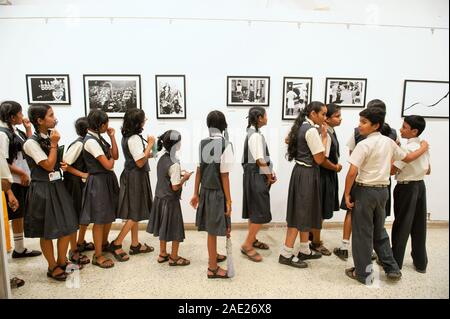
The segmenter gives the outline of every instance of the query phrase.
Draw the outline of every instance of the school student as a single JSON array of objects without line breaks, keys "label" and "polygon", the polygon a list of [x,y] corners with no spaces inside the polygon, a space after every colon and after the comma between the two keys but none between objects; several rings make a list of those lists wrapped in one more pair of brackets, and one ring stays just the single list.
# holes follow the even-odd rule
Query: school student
[{"label": "school student", "polygon": [[[343,233],[343,237],[341,246],[334,249],[333,253],[343,261],[347,261],[348,257],[348,251],[350,247],[350,238],[352,230],[351,225],[352,225],[351,218],[351,210],[346,205],[344,195],[339,208],[346,211],[346,215],[344,220]],[[349,154],[351,155],[357,144],[365,139],[367,137],[359,132],[359,127],[356,127],[347,144],[349,150]],[[397,134],[396,130],[391,128],[387,123],[384,122],[379,132],[383,135],[388,137],[400,145],[400,141]],[[386,106],[384,102],[378,99],[375,99],[368,102],[367,107],[368,109],[373,108],[379,108],[385,112],[386,112]],[[391,180],[389,177],[388,195],[388,199],[386,203],[386,216],[390,216],[391,204]],[[372,253],[372,259],[376,259],[376,254]]]},{"label": "school student", "polygon": [[[35,129],[35,133],[24,143],[23,148],[31,173],[31,181],[26,200],[25,207],[24,229],[25,237],[30,238],[40,238],[40,245],[44,256],[48,263],[48,269],[47,276],[58,281],[65,281],[68,275],[65,270],[69,264],[66,258],[70,236],[78,230],[78,220],[77,215],[73,207],[72,200],[63,183],[60,165],[62,158],[58,158],[58,143],[61,135],[54,129],[57,122],[52,108],[47,104],[31,105],[28,111],[29,118]],[[57,260],[54,255],[53,239],[57,239]]]},{"label": "school student", "polygon": [[391,248],[389,238],[384,226],[386,210],[386,202],[388,198],[388,187],[392,160],[397,161],[411,162],[427,151],[428,147],[426,143],[415,152],[407,154],[393,141],[380,133],[386,113],[380,108],[367,108],[360,113],[359,133],[367,137],[355,147],[349,160],[350,166],[346,179],[344,195],[347,207],[352,208],[352,227],[353,231],[352,242],[352,253],[355,266],[345,270],[346,275],[365,284],[373,283],[372,260],[371,256],[374,249],[389,280],[398,281],[402,275]]},{"label": "school student", "polygon": [[248,113],[248,118],[247,135],[244,144],[244,151],[242,160],[242,164],[244,172],[243,179],[243,211],[242,215],[244,219],[248,219],[248,235],[241,247],[241,252],[252,261],[257,262],[262,261],[262,256],[254,249],[269,249],[268,245],[257,240],[256,237],[263,224],[269,223],[272,219],[270,204],[270,186],[277,181],[273,169],[273,165],[270,160],[270,155],[264,136],[261,132],[261,128],[266,125],[268,120],[266,111],[263,107],[257,106],[250,109]]},{"label": "school student", "polygon": [[[87,168],[88,176],[83,192],[83,200],[80,218],[80,224],[85,225],[93,223],[93,235],[95,252],[91,263],[101,268],[110,268],[114,266],[114,262],[110,258],[106,258],[102,252],[107,250],[109,246],[108,237],[112,223],[116,218],[118,209],[119,187],[116,175],[113,170],[115,161],[119,156],[117,144],[115,138],[115,130],[108,126],[109,122],[108,116],[104,111],[96,109],[91,111],[88,116],[88,131],[83,142],[83,157]],[[100,135],[106,133],[111,140],[111,145]],[[118,255],[125,253],[121,248],[113,252]]]},{"label": "school student", "polygon": [[[279,263],[298,268],[305,268],[309,265],[304,260],[322,258],[322,253],[310,250],[309,241],[309,233],[322,227],[322,203],[320,193],[320,166],[325,160],[325,148],[327,141],[327,126],[325,122],[327,110],[326,106],[320,102],[310,102],[300,113],[294,123],[286,140],[288,144],[287,156],[289,161],[295,160],[296,164],[292,171],[289,187],[288,196],[287,214],[286,219],[288,227],[284,244],[279,257]],[[300,237],[300,250],[296,258],[293,254],[293,247],[298,233]],[[321,135],[318,134],[321,129]]]},{"label": "school student", "polygon": [[[332,103],[327,105],[326,123],[328,128],[327,133],[326,158],[320,166],[321,196],[322,206],[322,219],[324,220],[333,218],[334,211],[339,211],[338,178],[338,174],[341,170],[343,165],[339,164],[340,153],[339,142],[334,128],[341,124],[341,111],[339,105]],[[330,256],[331,252],[324,246],[321,240],[321,229],[313,231],[313,239],[310,248],[315,251],[319,252],[323,255]]]},{"label": "school student", "polygon": [[[23,228],[25,205],[25,201],[29,187],[30,179],[30,170],[23,154],[23,145],[27,139],[32,135],[31,125],[28,119],[23,117],[22,106],[18,103],[14,101],[6,101],[1,103],[0,108],[0,146],[2,154],[6,158],[13,180],[11,190],[19,202],[18,208],[14,211],[10,206],[7,207],[8,217],[12,222],[13,235],[14,239],[14,249],[12,254],[12,258],[35,257],[41,255],[41,252],[28,249],[24,246],[24,232]],[[21,124],[25,127],[26,133],[16,127]]]},{"label": "school student", "polygon": [[217,236],[226,236],[230,232],[232,204],[230,189],[229,175],[234,159],[232,144],[228,141],[226,129],[228,125],[224,114],[219,111],[211,111],[207,117],[207,124],[209,131],[209,136],[200,142],[199,150],[200,162],[196,172],[194,194],[191,200],[191,205],[197,210],[196,217],[196,225],[199,231],[206,231],[208,234],[207,244],[209,257],[207,277],[210,279],[218,278],[223,279],[229,278],[226,270],[218,266],[218,262],[222,262],[226,260],[226,256],[217,254]]},{"label": "school student", "polygon": [[[87,169],[82,154],[84,137],[86,136],[88,127],[88,122],[86,117],[81,117],[75,121],[75,128],[78,138],[69,145],[63,157],[63,161],[61,164],[61,168],[64,172],[64,184],[72,198],[74,207],[79,219],[80,218],[82,201],[82,195],[85,183],[88,176]],[[90,263],[90,259],[81,252],[85,251],[94,250],[93,243],[88,243],[84,240],[87,228],[87,225],[80,225],[79,228],[78,240],[77,237],[77,233],[72,234],[70,242],[69,260],[81,267]]]},{"label": "school student", "polygon": [[[406,246],[409,236],[411,236],[411,254],[416,271],[422,273],[426,273],[427,263],[426,240],[427,226],[426,217],[427,211],[426,190],[424,180],[425,175],[429,175],[431,171],[430,158],[428,152],[408,164],[400,161],[394,162],[394,171],[396,175],[397,184],[394,190],[394,212],[395,218],[392,229],[392,248],[394,257],[398,264],[400,269],[402,268]],[[401,131],[401,137],[407,139],[407,144],[404,150],[408,153],[413,152],[420,148],[421,139],[419,137],[425,129],[426,123],[423,117],[415,115],[405,117]]]},{"label": "school student", "polygon": [[[181,198],[182,187],[189,179],[192,173],[182,170],[177,154],[181,146],[181,134],[175,130],[168,130],[158,138],[157,149],[160,153],[164,148],[164,153],[160,158],[157,165],[157,172],[158,178],[154,202],[148,224],[147,231],[155,236],[159,237],[160,243],[160,253],[158,259],[158,263],[163,263],[168,261],[170,266],[186,266],[190,264],[189,260],[178,255],[180,242],[183,242],[185,238],[184,225],[180,202]],[[172,242],[171,254],[167,253],[167,242]]]},{"label": "school student", "polygon": [[152,149],[156,139],[152,136],[148,136],[146,142],[141,134],[146,121],[146,117],[144,111],[140,109],[131,109],[126,111],[123,122],[122,130],[122,148],[125,158],[125,162],[124,169],[120,177],[120,191],[119,196],[118,217],[126,221],[117,238],[111,242],[109,249],[118,261],[125,261],[129,260],[129,256],[124,252],[115,253],[122,248],[122,243],[126,236],[131,231],[131,242],[129,254],[134,255],[153,252],[154,248],[145,244],[141,244],[138,237],[139,227],[138,222],[149,219],[153,201],[150,180],[150,167],[148,162],[149,158],[153,157]]}]

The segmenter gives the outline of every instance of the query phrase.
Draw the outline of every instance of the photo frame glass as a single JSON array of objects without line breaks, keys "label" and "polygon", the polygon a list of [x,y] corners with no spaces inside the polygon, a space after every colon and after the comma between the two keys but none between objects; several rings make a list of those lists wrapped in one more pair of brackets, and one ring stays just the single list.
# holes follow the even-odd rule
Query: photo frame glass
[{"label": "photo frame glass", "polygon": [[70,84],[69,75],[65,74],[55,75],[30,75],[26,75],[27,92],[28,96],[28,101],[29,105],[42,103],[52,105],[71,105],[70,96]]}]

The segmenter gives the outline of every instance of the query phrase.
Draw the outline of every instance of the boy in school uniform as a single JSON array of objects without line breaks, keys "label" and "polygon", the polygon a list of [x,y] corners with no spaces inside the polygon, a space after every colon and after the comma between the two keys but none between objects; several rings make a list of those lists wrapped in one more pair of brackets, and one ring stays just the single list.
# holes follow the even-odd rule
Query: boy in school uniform
[{"label": "boy in school uniform", "polygon": [[[416,271],[425,274],[428,262],[426,248],[426,215],[427,211],[426,202],[426,190],[424,180],[424,176],[430,174],[431,170],[429,153],[428,152],[409,164],[399,161],[394,162],[393,171],[396,175],[397,184],[394,190],[394,211],[395,219],[392,230],[392,248],[394,257],[400,268],[402,268],[405,251],[408,238],[411,234],[412,252],[411,254]],[[423,117],[415,115],[404,117],[404,122],[400,131],[402,138],[408,139],[404,150],[408,153],[413,152],[420,148],[421,139],[419,137],[425,128],[426,123]]]},{"label": "boy in school uniform", "polygon": [[[356,146],[349,160],[350,166],[346,179],[344,195],[347,207],[352,209],[352,227],[353,231],[352,242],[352,253],[355,267],[346,269],[346,275],[362,283],[369,284],[373,283],[372,268],[372,250],[375,250],[387,276],[391,280],[397,280],[401,279],[401,273],[392,251],[388,235],[384,226],[390,173],[391,169],[391,161],[403,161],[408,163],[416,159],[428,150],[428,145],[425,141],[417,151],[408,154],[403,150],[390,138],[382,135],[379,131],[382,129],[385,117],[385,112],[379,108],[367,108],[360,113],[359,132],[367,137]],[[357,185],[352,190],[353,184]]]}]

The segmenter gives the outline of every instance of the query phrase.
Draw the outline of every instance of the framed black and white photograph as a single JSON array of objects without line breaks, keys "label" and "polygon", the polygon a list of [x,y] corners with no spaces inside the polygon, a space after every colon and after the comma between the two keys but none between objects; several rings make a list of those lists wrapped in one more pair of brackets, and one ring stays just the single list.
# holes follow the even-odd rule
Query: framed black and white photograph
[{"label": "framed black and white photograph", "polygon": [[185,75],[155,75],[156,97],[157,119],[186,119],[186,84]]},{"label": "framed black and white photograph", "polygon": [[449,81],[411,80],[405,80],[404,87],[402,109],[402,117],[410,115],[419,115],[428,118],[449,118]]},{"label": "framed black and white photograph", "polygon": [[69,75],[65,74],[53,75],[41,75],[31,74],[26,76],[27,92],[29,104],[36,104],[43,103],[53,105],[70,105],[70,88]]},{"label": "framed black and white photograph", "polygon": [[256,77],[240,76],[227,76],[227,106],[269,106],[270,98],[270,77],[254,76]]},{"label": "framed black and white photograph", "polygon": [[85,106],[86,116],[92,109],[100,109],[106,112],[110,118],[122,118],[127,110],[135,108],[142,108],[141,101],[141,80],[140,75],[83,75],[84,84]]},{"label": "framed black and white photograph", "polygon": [[350,107],[361,108],[365,107],[366,100],[367,84],[367,79],[357,78],[326,78],[326,88],[325,99],[326,103],[334,103],[339,105],[342,107]]},{"label": "framed black and white photograph", "polygon": [[305,106],[311,102],[312,88],[313,79],[310,77],[283,77],[283,87],[282,120],[295,120],[300,112]]}]

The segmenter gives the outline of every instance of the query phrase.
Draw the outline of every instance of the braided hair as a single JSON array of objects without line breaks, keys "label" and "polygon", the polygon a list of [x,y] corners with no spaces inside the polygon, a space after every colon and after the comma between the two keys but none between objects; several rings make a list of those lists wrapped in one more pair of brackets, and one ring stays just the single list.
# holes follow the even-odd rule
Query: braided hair
[{"label": "braided hair", "polygon": [[91,110],[87,118],[88,122],[88,128],[93,131],[99,135],[100,135],[100,127],[105,124],[109,122],[109,119],[107,113],[102,110],[96,109],[92,110]]},{"label": "braided hair", "polygon": [[288,137],[289,145],[288,143],[287,156],[288,160],[291,161],[296,158],[297,152],[297,146],[298,132],[301,126],[305,120],[311,113],[313,111],[317,113],[321,111],[321,110],[325,105],[324,103],[316,101],[310,103],[304,108],[300,112],[293,125],[289,133]]},{"label": "braided hair", "polygon": [[51,106],[47,104],[37,104],[35,105],[31,105],[29,109],[28,110],[28,116],[30,121],[35,129],[35,135],[37,136],[38,140],[37,142],[46,154],[49,154],[50,148],[50,140],[49,138],[45,139],[41,137],[40,132],[38,120],[39,119],[43,120],[46,116],[49,109],[51,109]]},{"label": "braided hair", "polygon": [[178,131],[174,130],[168,130],[158,137],[157,144],[157,152],[161,151],[163,147],[170,153],[173,147],[174,146],[181,141],[181,135]]},{"label": "braided hair", "polygon": [[247,129],[253,126],[257,133],[259,130],[258,125],[258,121],[259,117],[264,117],[266,111],[263,107],[259,106],[251,107],[248,113],[248,124]]},{"label": "braided hair", "polygon": [[134,108],[136,109],[131,109],[127,110],[124,117],[123,124],[121,130],[123,137],[129,137],[136,134],[139,135],[143,130],[143,124],[145,121],[145,113],[142,109]]},{"label": "braided hair", "polygon": [[17,115],[18,113],[22,111],[22,106],[18,103],[14,101],[5,101],[0,104],[0,120],[7,124],[9,129],[14,133],[14,129],[11,122],[12,121],[12,117]]}]

